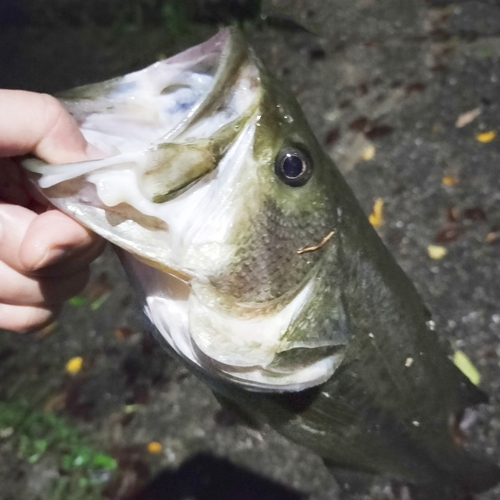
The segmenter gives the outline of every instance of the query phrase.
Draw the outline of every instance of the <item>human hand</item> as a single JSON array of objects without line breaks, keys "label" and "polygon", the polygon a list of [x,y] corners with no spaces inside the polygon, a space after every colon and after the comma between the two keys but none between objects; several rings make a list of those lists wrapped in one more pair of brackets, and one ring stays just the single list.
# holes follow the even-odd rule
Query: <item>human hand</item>
[{"label": "human hand", "polygon": [[102,239],[61,212],[49,208],[40,201],[24,181],[23,173],[12,157],[30,153],[49,163],[65,163],[81,161],[96,157],[100,154],[85,141],[75,122],[56,99],[47,95],[28,92],[0,89],[0,328],[22,332],[39,329],[51,322],[62,306],[63,302],[79,292],[87,283],[89,275],[89,265],[105,247]]}]

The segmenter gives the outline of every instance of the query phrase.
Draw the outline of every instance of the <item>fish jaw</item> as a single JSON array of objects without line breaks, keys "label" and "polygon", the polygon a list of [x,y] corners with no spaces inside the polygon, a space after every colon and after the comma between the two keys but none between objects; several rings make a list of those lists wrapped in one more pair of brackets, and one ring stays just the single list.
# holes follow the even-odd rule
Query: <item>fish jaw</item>
[{"label": "fish jaw", "polygon": [[[193,284],[171,274],[160,271],[140,261],[129,253],[118,251],[120,260],[144,296],[144,312],[169,347],[186,363],[212,379],[220,379],[252,391],[275,393],[300,391],[322,383],[329,379],[345,357],[342,345],[333,353],[290,373],[274,372],[272,365],[276,355],[276,346],[280,344],[280,335],[285,332],[311,292],[310,287],[306,287],[278,314],[261,315],[248,322],[223,310],[218,316],[211,308],[199,304],[199,298],[193,290]],[[198,322],[221,323],[221,325],[210,325],[213,331],[205,325],[193,325],[193,310]],[[218,345],[211,345],[214,339],[220,341],[221,337],[225,337],[226,352]],[[263,330],[268,332],[267,347],[262,348],[263,340],[258,333]],[[241,359],[235,346],[235,340]]]},{"label": "fish jaw", "polygon": [[[89,142],[108,155],[102,159],[62,165],[48,165],[37,159],[24,160],[24,165],[44,195],[55,205],[110,241],[156,267],[184,274],[182,259],[175,256],[184,254],[186,227],[193,225],[195,207],[201,208],[198,202],[214,179],[223,176],[223,168],[234,155],[227,153],[248,128],[244,126],[255,114],[259,98],[258,71],[250,61],[240,39],[227,29],[220,32],[210,40],[183,53],[139,71],[98,84],[81,87],[65,93],[61,101],[77,121],[83,134]],[[226,89],[230,97],[224,99],[219,95],[221,88]],[[248,152],[239,148],[236,152],[243,157]]]}]

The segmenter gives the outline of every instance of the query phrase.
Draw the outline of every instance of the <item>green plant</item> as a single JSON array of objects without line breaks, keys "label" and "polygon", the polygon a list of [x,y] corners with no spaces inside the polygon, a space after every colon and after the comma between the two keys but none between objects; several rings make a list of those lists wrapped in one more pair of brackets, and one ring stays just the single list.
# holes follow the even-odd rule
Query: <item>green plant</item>
[{"label": "green plant", "polygon": [[37,463],[44,457],[50,455],[55,459],[58,466],[59,476],[53,482],[47,497],[53,500],[59,499],[100,498],[100,491],[102,483],[106,481],[117,466],[116,460],[105,453],[93,447],[84,436],[64,419],[53,413],[40,411],[32,408],[24,401],[6,401],[0,403],[0,437],[13,441],[13,447],[18,456],[31,464]]}]

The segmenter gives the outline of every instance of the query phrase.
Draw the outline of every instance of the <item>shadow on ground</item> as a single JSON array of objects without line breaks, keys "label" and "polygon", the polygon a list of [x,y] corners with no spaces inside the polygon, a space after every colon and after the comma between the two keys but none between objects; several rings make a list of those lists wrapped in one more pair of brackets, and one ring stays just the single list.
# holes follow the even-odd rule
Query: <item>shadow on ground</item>
[{"label": "shadow on ground", "polygon": [[247,469],[235,465],[225,459],[208,454],[199,454],[186,461],[177,469],[166,469],[160,472],[145,488],[132,498],[132,500],[156,500],[160,498],[167,498],[173,500],[305,500],[306,496]]}]

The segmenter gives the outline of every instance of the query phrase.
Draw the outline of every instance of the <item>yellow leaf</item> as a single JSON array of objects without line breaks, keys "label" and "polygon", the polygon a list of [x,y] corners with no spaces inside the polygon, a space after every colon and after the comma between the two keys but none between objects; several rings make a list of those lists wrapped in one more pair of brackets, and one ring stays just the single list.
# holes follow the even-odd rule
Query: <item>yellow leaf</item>
[{"label": "yellow leaf", "polygon": [[81,369],[83,364],[83,358],[78,356],[79,357],[74,357],[69,360],[66,364],[66,372],[70,374],[74,374],[78,373]]},{"label": "yellow leaf", "polygon": [[378,227],[382,225],[383,221],[383,210],[384,200],[383,198],[379,198],[375,200],[372,212],[369,217],[369,221],[374,227]]},{"label": "yellow leaf", "polygon": [[476,138],[479,142],[484,143],[488,143],[494,140],[496,136],[496,132],[492,130],[491,131],[481,132],[476,134]]},{"label": "yellow leaf", "polygon": [[447,186],[454,186],[458,184],[459,184],[459,179],[455,177],[448,175],[447,175],[442,178],[442,183]]},{"label": "yellow leaf", "polygon": [[447,255],[448,251],[445,247],[436,245],[429,245],[427,248],[429,256],[433,259],[437,260],[441,259]]},{"label": "yellow leaf", "polygon": [[161,452],[162,450],[162,445],[158,442],[150,442],[149,444],[148,442],[147,448],[148,452],[152,454],[157,454]]},{"label": "yellow leaf", "polygon": [[363,150],[362,155],[362,159],[365,161],[369,161],[373,159],[375,157],[376,149],[374,145],[369,145]]},{"label": "yellow leaf", "polygon": [[457,350],[454,354],[453,361],[457,368],[475,385],[479,385],[481,379],[481,375],[475,367],[467,356],[461,351]]}]

